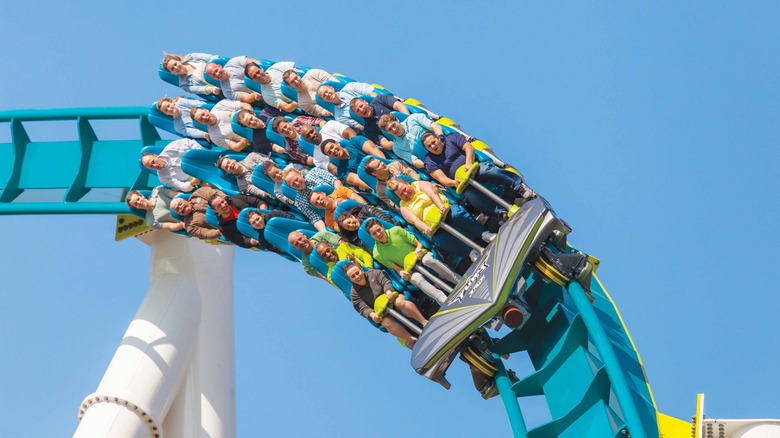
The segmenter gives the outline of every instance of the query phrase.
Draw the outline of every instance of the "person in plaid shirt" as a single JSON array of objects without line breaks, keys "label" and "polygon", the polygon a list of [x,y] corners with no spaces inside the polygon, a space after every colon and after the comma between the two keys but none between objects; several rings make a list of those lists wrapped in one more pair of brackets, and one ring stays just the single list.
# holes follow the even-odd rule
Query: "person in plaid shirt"
[{"label": "person in plaid shirt", "polygon": [[312,207],[307,198],[311,192],[311,188],[321,185],[329,185],[335,188],[343,186],[342,182],[332,174],[325,170],[320,168],[313,168],[307,172],[297,170],[293,168],[286,168],[283,173],[283,179],[286,184],[298,192],[294,200],[294,205],[307,217],[317,230],[324,231],[326,227],[322,216],[316,211]]}]

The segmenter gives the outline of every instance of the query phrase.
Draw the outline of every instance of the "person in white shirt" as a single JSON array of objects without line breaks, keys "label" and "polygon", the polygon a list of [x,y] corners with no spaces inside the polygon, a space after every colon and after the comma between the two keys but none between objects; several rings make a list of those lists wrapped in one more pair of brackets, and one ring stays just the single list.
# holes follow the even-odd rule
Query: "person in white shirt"
[{"label": "person in white shirt", "polygon": [[338,121],[358,130],[363,130],[363,126],[351,118],[349,111],[350,109],[349,104],[351,100],[362,95],[377,96],[373,86],[371,84],[359,82],[352,82],[347,84],[339,91],[335,91],[333,86],[325,84],[319,86],[317,90],[317,94],[321,99],[334,105],[334,118]]},{"label": "person in white shirt", "polygon": [[252,142],[243,138],[234,133],[232,129],[232,117],[234,113],[243,109],[251,109],[251,104],[229,100],[222,100],[215,105],[210,111],[201,107],[192,108],[191,117],[198,122],[208,126],[208,131],[211,142],[219,146],[235,151],[241,151]]},{"label": "person in white shirt", "polygon": [[194,187],[200,184],[200,180],[194,178],[182,171],[181,167],[181,163],[184,153],[188,151],[202,148],[203,147],[194,140],[185,138],[173,141],[167,145],[159,155],[148,153],[143,154],[141,158],[141,162],[144,167],[151,169],[156,170],[158,177],[163,184],[170,186],[181,192],[188,192],[192,191]]},{"label": "person in white shirt", "polygon": [[205,66],[205,73],[220,82],[220,87],[226,99],[235,100],[250,103],[261,101],[263,97],[258,93],[253,91],[246,86],[244,82],[246,65],[251,62],[256,63],[256,60],[243,56],[231,58],[224,66],[211,62]]},{"label": "person in white shirt", "polygon": [[332,113],[326,110],[317,104],[315,96],[318,88],[323,82],[333,81],[337,79],[324,70],[320,69],[310,69],[302,77],[293,69],[289,69],[283,75],[283,79],[286,84],[295,89],[298,93],[298,104],[301,109],[312,116],[321,117],[333,117]]},{"label": "person in white shirt", "polygon": [[298,104],[282,94],[281,88],[284,72],[294,68],[294,62],[278,62],[271,65],[265,72],[258,64],[248,64],[245,73],[252,80],[261,84],[261,89],[262,97],[266,104],[286,112],[293,112],[298,106]]}]

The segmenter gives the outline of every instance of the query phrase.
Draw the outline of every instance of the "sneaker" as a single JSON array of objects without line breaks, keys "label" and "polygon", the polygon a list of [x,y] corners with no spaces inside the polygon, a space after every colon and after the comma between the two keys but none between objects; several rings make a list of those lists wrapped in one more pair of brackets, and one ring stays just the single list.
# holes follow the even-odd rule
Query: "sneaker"
[{"label": "sneaker", "polygon": [[496,235],[495,233],[490,233],[492,232],[484,231],[481,236],[482,240],[486,242],[486,243],[490,243],[495,239]]},{"label": "sneaker", "polygon": [[481,254],[480,252],[476,250],[472,250],[469,255],[469,257],[473,263],[474,262],[481,256]]},{"label": "sneaker", "polygon": [[488,217],[488,216],[483,213],[479,213],[475,218],[480,224],[485,225],[485,224],[489,218]]}]

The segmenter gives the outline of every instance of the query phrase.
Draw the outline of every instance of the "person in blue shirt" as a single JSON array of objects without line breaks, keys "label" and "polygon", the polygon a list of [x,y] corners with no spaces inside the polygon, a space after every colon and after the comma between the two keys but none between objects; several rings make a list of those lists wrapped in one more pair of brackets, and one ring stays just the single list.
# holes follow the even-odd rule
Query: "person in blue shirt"
[{"label": "person in blue shirt", "polygon": [[355,115],[364,119],[363,132],[366,137],[387,150],[392,150],[392,142],[385,137],[379,128],[378,121],[381,116],[396,111],[409,115],[410,113],[408,109],[399,98],[392,95],[380,94],[374,98],[371,103],[359,97],[351,100],[349,106],[352,111]]},{"label": "person in blue shirt", "polygon": [[322,152],[329,157],[339,160],[339,162],[336,166],[336,174],[338,178],[364,190],[370,190],[370,187],[363,181],[359,177],[356,172],[359,165],[363,158],[369,155],[375,155],[384,158],[384,155],[378,147],[372,142],[361,136],[357,136],[340,143],[332,139],[325,140],[319,146]]},{"label": "person in blue shirt", "polygon": [[400,158],[416,168],[424,168],[424,162],[413,154],[414,145],[418,138],[427,130],[431,130],[440,135],[444,133],[441,126],[434,122],[424,114],[417,113],[407,116],[404,121],[400,121],[392,114],[385,114],[379,118],[379,128],[391,135],[393,144],[392,149],[395,154]]},{"label": "person in blue shirt", "polygon": [[[462,134],[455,132],[444,135],[437,135],[429,130],[422,134],[422,142],[427,151],[424,161],[426,170],[436,181],[447,187],[456,187],[462,182],[456,179],[456,171],[462,166],[467,170],[476,164],[479,170],[471,177],[478,182],[491,184],[504,188],[506,193],[501,197],[509,203],[523,203],[524,197],[533,193],[523,184],[523,180],[519,175],[504,169],[499,168],[488,162],[477,162],[473,145]],[[466,205],[486,215],[495,222],[505,219],[507,211],[495,202],[472,187],[467,187],[462,194],[462,198]]]}]

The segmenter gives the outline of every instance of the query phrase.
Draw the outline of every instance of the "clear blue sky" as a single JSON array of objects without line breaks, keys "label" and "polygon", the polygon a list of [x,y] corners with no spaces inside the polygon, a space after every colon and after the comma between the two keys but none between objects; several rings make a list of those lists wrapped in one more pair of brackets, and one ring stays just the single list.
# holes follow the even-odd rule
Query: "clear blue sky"
[{"label": "clear blue sky", "polygon": [[[490,144],[504,160],[516,165],[574,229],[573,243],[603,260],[600,277],[616,301],[643,359],[660,410],[687,420],[694,411],[695,393],[706,392],[709,417],[780,417],[777,267],[780,143],[780,6],[773,1],[727,5],[709,2],[604,3],[594,6],[575,3],[536,7],[525,3],[387,2],[380,8],[361,2],[302,3],[248,2],[227,9],[212,2],[122,2],[4,2],[0,7],[1,109],[145,105],[177,90],[156,78],[162,51],[181,53],[193,51],[289,60],[381,84],[401,96],[417,98]],[[465,366],[456,362],[448,375],[454,386],[449,392],[413,373],[406,354],[392,339],[369,328],[336,291],[309,277],[294,264],[266,254],[240,252],[235,266],[238,431],[241,436],[422,436],[509,435],[508,422],[499,400],[482,401],[473,389]],[[113,216],[0,217],[3,227],[0,302],[0,437],[66,437],[76,429],[78,403],[95,389],[147,287],[148,249],[138,241],[113,242]],[[405,411],[409,421],[404,424],[368,416],[383,412],[383,402]],[[533,406],[525,416],[532,425],[544,418]]]}]

